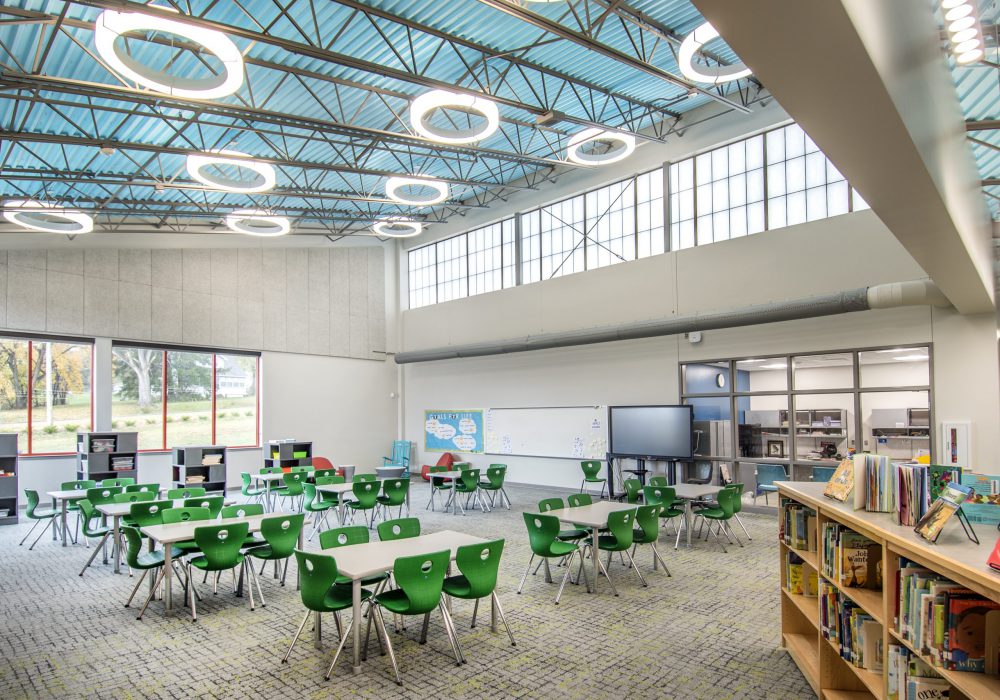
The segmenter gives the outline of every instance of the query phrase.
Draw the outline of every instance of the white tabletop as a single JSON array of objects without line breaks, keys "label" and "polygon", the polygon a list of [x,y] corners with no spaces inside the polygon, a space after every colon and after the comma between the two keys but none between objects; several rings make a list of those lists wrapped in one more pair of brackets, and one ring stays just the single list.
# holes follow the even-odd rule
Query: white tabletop
[{"label": "white tabletop", "polygon": [[354,483],[334,483],[332,484],[316,485],[316,491],[319,492],[342,494],[353,490]]},{"label": "white tabletop", "polygon": [[708,484],[676,484],[673,488],[677,498],[688,500],[692,500],[715,495],[725,487]]},{"label": "white tabletop", "polygon": [[[107,503],[96,506],[97,510],[107,516],[116,516],[120,517],[129,515],[133,502],[127,502],[125,503]],[[183,507],[186,499],[174,499],[170,507]],[[224,501],[224,505],[233,505],[236,501],[232,499],[228,499]],[[207,496],[203,497],[191,497],[194,498],[210,498]],[[152,501],[144,501],[148,503]]]},{"label": "white tabletop", "polygon": [[[46,492],[49,497],[58,500],[72,500],[85,498],[88,488],[84,488],[80,489],[59,490]],[[95,486],[90,488],[114,488],[123,489],[123,487],[107,487]],[[159,491],[163,491],[162,487]],[[119,493],[123,491],[116,491]]]},{"label": "white tabletop", "polygon": [[271,473],[263,474],[259,473],[252,476],[259,481],[279,481],[283,479],[285,473]]},{"label": "white tabletop", "polygon": [[251,533],[261,530],[261,521],[270,518],[295,515],[291,513],[264,513],[266,514],[231,518],[208,520],[191,521],[142,527],[141,532],[152,539],[158,541],[162,544],[171,544],[194,539],[194,529],[203,526],[214,526],[247,522]]},{"label": "white tabletop", "polygon": [[638,504],[625,503],[613,501],[600,501],[593,504],[552,510],[542,514],[556,516],[560,521],[583,525],[593,528],[606,527],[609,513],[625,510],[633,510],[637,508]]},{"label": "white tabletop", "polygon": [[430,553],[450,549],[452,559],[456,557],[457,548],[464,545],[484,543],[490,540],[455,531],[447,530],[411,538],[352,545],[322,551],[334,557],[340,574],[354,580],[383,573],[391,570],[397,558]]},{"label": "white tabletop", "polygon": [[432,472],[428,475],[433,478],[442,478],[455,479],[460,478],[463,470],[452,470],[454,471],[440,472]]}]

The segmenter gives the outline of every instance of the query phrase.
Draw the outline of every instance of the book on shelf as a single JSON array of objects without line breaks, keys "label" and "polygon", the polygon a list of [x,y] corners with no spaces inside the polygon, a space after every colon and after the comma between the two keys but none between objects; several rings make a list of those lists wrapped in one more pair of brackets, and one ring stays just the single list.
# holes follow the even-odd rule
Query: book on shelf
[{"label": "book on shelf", "polygon": [[965,483],[962,479],[963,467],[944,465],[936,465],[930,464],[928,468],[930,480],[930,499],[932,502],[938,498],[943,490],[950,483]]},{"label": "book on shelf", "polygon": [[220,465],[222,462],[222,454],[204,454],[202,460],[202,466],[209,466]]},{"label": "book on shelf", "polygon": [[822,581],[820,585],[820,630],[823,637],[834,643],[843,659],[854,666],[876,672],[881,672],[883,667],[882,626],[865,610],[827,581]]},{"label": "book on shelf", "polygon": [[949,483],[923,516],[916,524],[915,531],[922,537],[932,542],[936,541],[943,527],[952,516],[956,513],[972,491],[972,488],[959,484]]},{"label": "book on shelf", "polygon": [[801,550],[816,551],[817,547],[816,536],[816,529],[817,515],[815,510],[794,501],[788,500],[783,503],[783,525],[781,532],[785,544],[792,548]]},{"label": "book on shelf", "polygon": [[825,576],[845,587],[860,587],[878,590],[882,589],[882,546],[869,538],[834,522],[826,522],[823,527],[822,538],[823,545],[822,568]]},{"label": "book on shelf", "polygon": [[787,552],[785,561],[787,589],[789,593],[813,597],[818,596],[818,574],[810,567],[805,565],[801,557],[793,552]]},{"label": "book on shelf", "polygon": [[115,450],[116,442],[116,438],[92,438],[90,444],[90,453],[99,453],[112,452]]},{"label": "book on shelf", "polygon": [[970,522],[994,526],[1000,525],[1000,476],[967,472],[960,475],[960,483],[971,488],[973,492],[967,499],[962,507],[963,514],[968,517]]},{"label": "book on shelf", "polygon": [[883,455],[863,454],[858,456],[864,461],[865,486],[864,507],[868,512],[893,512],[896,508],[894,473],[890,459]]},{"label": "book on shelf", "polygon": [[950,687],[947,681],[920,659],[911,653],[906,647],[896,644],[890,644],[886,654],[887,674],[887,700],[942,700],[950,697]]},{"label": "book on shelf", "polygon": [[913,527],[926,512],[930,504],[930,497],[929,470],[927,466],[913,463],[902,463],[893,466],[896,494],[896,524]]},{"label": "book on shelf", "polygon": [[185,483],[205,483],[205,477],[198,475],[187,475],[185,478]]}]

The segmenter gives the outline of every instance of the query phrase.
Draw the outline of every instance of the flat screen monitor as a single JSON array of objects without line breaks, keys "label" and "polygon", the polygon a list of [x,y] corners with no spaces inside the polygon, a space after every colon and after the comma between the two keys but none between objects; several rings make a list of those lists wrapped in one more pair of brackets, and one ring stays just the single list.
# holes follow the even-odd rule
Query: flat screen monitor
[{"label": "flat screen monitor", "polygon": [[693,410],[691,406],[675,405],[653,406],[609,406],[610,453],[626,457],[672,459],[689,459],[693,456],[692,435]]}]

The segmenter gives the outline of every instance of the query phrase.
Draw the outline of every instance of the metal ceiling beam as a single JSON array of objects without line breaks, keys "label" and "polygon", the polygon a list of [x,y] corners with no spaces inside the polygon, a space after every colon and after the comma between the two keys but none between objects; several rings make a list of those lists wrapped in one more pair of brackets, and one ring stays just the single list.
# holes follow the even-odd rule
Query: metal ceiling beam
[{"label": "metal ceiling beam", "polygon": [[683,78],[674,75],[660,68],[589,37],[546,17],[531,11],[511,0],[480,0],[478,1],[570,42],[615,60],[634,69],[653,76],[689,91],[693,91],[710,98],[732,109],[746,113],[750,113],[748,108],[716,93],[705,89]]},{"label": "metal ceiling beam", "polygon": [[988,120],[972,120],[966,121],[965,125],[966,131],[976,131],[995,130],[1000,129],[1000,119],[990,119]]},{"label": "metal ceiling beam", "polygon": [[1000,177],[996,178],[989,178],[983,179],[981,183],[983,187],[1000,186]]}]

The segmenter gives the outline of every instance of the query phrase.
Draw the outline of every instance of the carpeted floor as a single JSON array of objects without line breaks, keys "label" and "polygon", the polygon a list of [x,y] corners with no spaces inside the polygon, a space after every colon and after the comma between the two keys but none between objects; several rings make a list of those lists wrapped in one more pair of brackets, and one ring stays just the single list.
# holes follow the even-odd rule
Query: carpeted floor
[{"label": "carpeted floor", "polygon": [[77,575],[90,552],[81,546],[62,548],[46,534],[32,553],[17,544],[31,523],[0,528],[0,698],[138,698],[491,697],[776,699],[816,697],[780,645],[778,570],[775,517],[745,513],[742,517],[754,540],[725,554],[714,542],[674,551],[672,538],[663,533],[659,549],[674,576],[652,571],[652,552],[639,550],[637,561],[650,586],[646,588],[615,559],[610,572],[621,594],[616,599],[603,579],[598,595],[588,595],[582,586],[568,586],[558,607],[553,603],[562,569],[554,570],[557,584],[546,584],[543,575],[529,576],[522,596],[515,591],[530,554],[521,512],[556,491],[508,486],[515,509],[455,516],[424,510],[429,487],[415,480],[412,500],[424,532],[452,529],[486,537],[506,537],[498,591],[518,644],[512,648],[504,632],[490,633],[488,608],[481,609],[478,627],[469,629],[472,604],[456,600],[453,610],[467,664],[456,668],[439,618],[433,616],[427,645],[417,644],[417,619],[392,638],[405,683],[401,690],[394,682],[388,658],[379,656],[375,643],[361,674],[352,676],[349,661],[342,658],[330,682],[322,679],[338,638],[331,618],[324,626],[324,650],[315,649],[307,628],[286,666],[280,663],[303,612],[290,567],[289,585],[282,589],[269,574],[261,579],[268,606],[250,612],[247,601],[221,589],[217,597],[204,585],[197,624],[178,606],[167,619],[161,602],[153,602],[142,621],[135,620],[136,610],[122,607],[135,581],[97,562],[82,578]]}]

